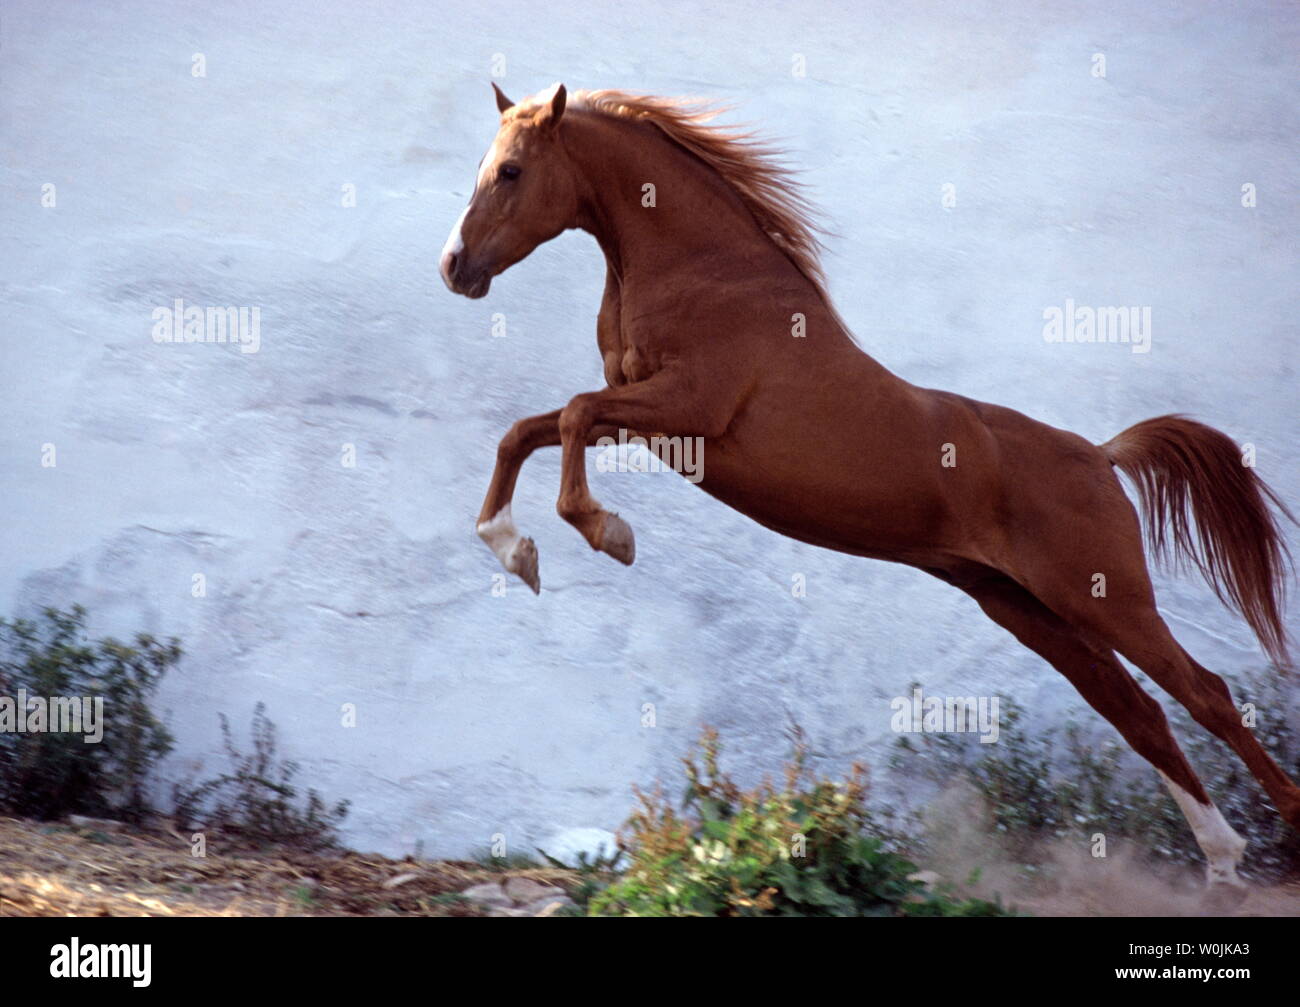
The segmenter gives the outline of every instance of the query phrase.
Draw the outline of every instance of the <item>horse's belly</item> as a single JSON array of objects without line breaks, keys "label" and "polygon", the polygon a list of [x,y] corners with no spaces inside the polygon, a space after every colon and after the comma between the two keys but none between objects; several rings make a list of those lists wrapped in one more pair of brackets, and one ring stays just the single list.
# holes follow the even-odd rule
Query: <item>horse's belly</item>
[{"label": "horse's belly", "polygon": [[945,545],[947,534],[945,509],[937,492],[900,494],[881,473],[837,464],[834,458],[810,445],[808,451],[782,456],[750,457],[735,450],[725,441],[709,441],[703,442],[698,477],[691,478],[706,492],[766,527],[796,539],[840,551],[888,559],[898,558]]}]

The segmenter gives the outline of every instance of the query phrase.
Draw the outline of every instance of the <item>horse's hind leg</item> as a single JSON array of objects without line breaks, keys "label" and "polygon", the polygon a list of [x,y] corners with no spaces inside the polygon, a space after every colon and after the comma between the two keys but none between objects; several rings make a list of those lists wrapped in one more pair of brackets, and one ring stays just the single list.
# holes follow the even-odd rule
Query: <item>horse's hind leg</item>
[{"label": "horse's hind leg", "polygon": [[[1033,594],[1072,625],[1131,661],[1188,710],[1197,722],[1230,746],[1247,766],[1274,803],[1283,820],[1300,830],[1300,790],[1281,770],[1244,722],[1223,679],[1197,664],[1184,652],[1157,611],[1133,510],[1100,506],[1074,511],[1070,542],[1056,542],[1056,550],[1025,550],[1031,556],[1022,575]],[[1097,574],[1105,575],[1105,592],[1096,594],[1091,589]]]},{"label": "horse's hind leg", "polygon": [[987,576],[967,582],[953,581],[976,600],[987,615],[1060,671],[1076,688],[1086,701],[1116,728],[1134,750],[1154,766],[1180,806],[1207,860],[1207,879],[1210,884],[1242,885],[1235,871],[1246,845],[1216,810],[1172,734],[1161,705],[1138,685],[1109,649],[1084,636],[1009,577],[991,572]]},{"label": "horse's hind leg", "polygon": [[1140,668],[1188,710],[1196,721],[1234,750],[1270,797],[1282,818],[1295,828],[1300,829],[1300,790],[1279,767],[1246,724],[1223,679],[1196,663],[1176,641],[1152,604],[1145,610],[1130,614],[1117,614],[1106,622],[1106,639],[1123,655]]}]

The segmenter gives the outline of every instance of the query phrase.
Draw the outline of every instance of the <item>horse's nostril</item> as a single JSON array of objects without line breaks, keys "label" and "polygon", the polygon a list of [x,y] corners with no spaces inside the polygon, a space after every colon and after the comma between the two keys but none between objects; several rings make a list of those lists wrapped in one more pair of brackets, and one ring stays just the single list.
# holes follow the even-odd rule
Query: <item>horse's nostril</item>
[{"label": "horse's nostril", "polygon": [[440,264],[440,272],[445,282],[450,285],[454,279],[456,270],[458,265],[458,257],[456,253],[449,251],[445,251],[441,257]]}]

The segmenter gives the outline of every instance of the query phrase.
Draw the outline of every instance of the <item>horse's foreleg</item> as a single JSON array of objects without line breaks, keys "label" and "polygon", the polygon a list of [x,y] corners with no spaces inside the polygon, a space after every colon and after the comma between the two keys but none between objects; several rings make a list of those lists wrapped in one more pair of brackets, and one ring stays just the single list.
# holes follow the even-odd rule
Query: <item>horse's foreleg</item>
[{"label": "horse's foreleg", "polygon": [[[518,475],[523,463],[538,448],[560,445],[561,441],[559,426],[560,409],[516,421],[499,443],[495,468],[476,527],[477,532],[493,551],[507,571],[518,575],[537,594],[540,589],[537,549],[532,539],[522,536],[515,527],[511,513],[511,504]],[[605,428],[591,430],[592,441],[606,434]]]},{"label": "horse's foreleg", "polygon": [[576,396],[560,414],[559,427],[563,450],[561,488],[556,511],[579,530],[592,547],[630,565],[635,558],[635,541],[631,528],[618,515],[606,511],[590,493],[586,477],[584,448],[592,441],[592,431],[598,424],[616,430],[653,431],[668,436],[716,437],[724,432],[735,407],[714,387],[706,399],[694,386],[669,370],[662,371],[643,381]]}]

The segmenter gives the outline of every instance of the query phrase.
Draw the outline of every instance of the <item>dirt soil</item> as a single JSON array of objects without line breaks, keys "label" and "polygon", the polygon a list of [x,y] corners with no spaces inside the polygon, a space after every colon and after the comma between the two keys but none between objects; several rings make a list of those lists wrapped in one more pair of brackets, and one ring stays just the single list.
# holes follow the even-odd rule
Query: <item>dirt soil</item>
[{"label": "dirt soil", "polygon": [[27,916],[484,916],[484,909],[456,897],[456,893],[481,882],[519,876],[571,889],[576,875],[555,869],[493,871],[473,862],[398,860],[352,852],[312,854],[288,850],[225,850],[213,839],[204,858],[191,856],[189,839],[163,825],[144,830],[115,829],[116,822],[80,826],[0,817],[0,917]]},{"label": "dirt soil", "polygon": [[[71,824],[0,818],[0,916],[485,916],[486,909],[457,897],[459,892],[482,882],[523,876],[572,891],[578,882],[577,874],[550,868],[494,871],[474,862],[399,860],[347,851],[315,854],[280,848],[261,850],[225,848],[219,840],[211,841],[205,858],[191,856],[189,839],[160,823],[138,831],[113,823]],[[1022,886],[995,864],[983,864],[985,896],[999,895],[1019,910],[1042,916],[1300,916],[1300,883],[1250,887],[1242,900],[1216,904],[1194,885],[1174,887],[1123,856],[1100,866],[1089,860],[1086,872],[1061,860],[1050,870],[1054,890],[1049,894]],[[965,876],[969,863],[947,876]]]},{"label": "dirt soil", "polygon": [[929,844],[925,865],[947,879],[979,878],[975,883],[962,886],[965,894],[1002,899],[1003,903],[1035,916],[1104,917],[1300,917],[1300,879],[1269,883],[1248,880],[1244,887],[1207,889],[1201,864],[1152,865],[1140,842],[1113,840],[1104,858],[1093,858],[1090,847],[1073,840],[1046,840],[1036,843],[1033,859],[1038,866],[1031,871],[1007,853],[995,829],[989,804],[968,786],[955,785],[939,796],[927,809],[926,833]]}]

